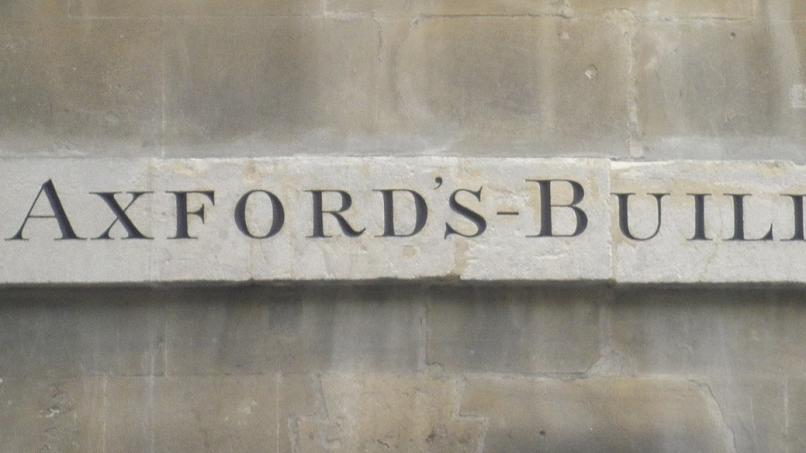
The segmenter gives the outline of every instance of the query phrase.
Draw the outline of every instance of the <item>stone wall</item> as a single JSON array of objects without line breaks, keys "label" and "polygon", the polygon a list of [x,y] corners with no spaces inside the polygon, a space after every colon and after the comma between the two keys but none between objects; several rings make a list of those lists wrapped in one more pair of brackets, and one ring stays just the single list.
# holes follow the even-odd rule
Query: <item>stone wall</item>
[{"label": "stone wall", "polygon": [[[806,450],[806,309],[802,288],[786,287],[607,285],[466,284],[432,283],[315,284],[218,287],[84,287],[8,288],[0,290],[0,442],[1,452],[532,452],[690,452],[798,452]],[[774,159],[806,162],[806,0],[209,0],[0,0],[0,157],[173,157],[305,155],[580,156],[625,160],[688,159]]]}]

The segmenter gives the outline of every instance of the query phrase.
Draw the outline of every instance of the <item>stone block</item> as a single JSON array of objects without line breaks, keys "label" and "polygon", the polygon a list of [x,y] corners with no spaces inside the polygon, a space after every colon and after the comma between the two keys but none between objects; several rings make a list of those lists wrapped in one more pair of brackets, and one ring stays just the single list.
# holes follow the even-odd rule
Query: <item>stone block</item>
[{"label": "stone block", "polygon": [[615,281],[621,283],[800,283],[806,278],[806,262],[803,258],[806,167],[786,161],[723,162],[702,161],[626,162],[598,159],[450,158],[444,157],[307,157],[276,158],[140,159],[6,159],[0,176],[11,188],[0,197],[2,220],[4,283],[132,283],[419,279],[490,281]]},{"label": "stone block", "polygon": [[67,379],[73,377],[100,375],[138,375],[163,374],[164,337],[163,324],[164,309],[153,301],[160,298],[159,294],[148,290],[63,290],[7,290],[3,291],[0,318],[0,377]]},{"label": "stone block", "polygon": [[[321,419],[322,414],[327,412],[322,399],[322,392],[319,374],[279,374],[278,378],[279,398],[278,405],[279,409],[278,414],[279,418],[278,428],[279,438],[277,451],[283,453],[295,453],[300,451],[300,437],[299,427],[303,420]],[[310,437],[307,441],[314,441]]]},{"label": "stone block", "polygon": [[249,288],[217,290],[184,290],[172,294],[167,317],[167,370],[170,375],[266,374],[281,371],[287,373],[322,372],[332,370],[357,370],[397,372],[414,371],[420,367],[423,334],[421,324],[423,308],[405,288],[388,290],[377,288],[315,287],[308,289]]},{"label": "stone block", "polygon": [[318,17],[278,17],[215,19],[182,18],[168,23],[165,63],[167,70],[164,150],[168,156],[213,156],[225,144],[229,155],[257,156],[292,154],[408,155],[420,154],[537,156],[560,152],[570,155],[624,155],[627,127],[626,95],[628,44],[620,28],[608,22],[589,20],[571,21],[549,18],[503,18],[495,17],[429,18],[415,21],[354,16],[340,20]]},{"label": "stone block", "polygon": [[100,415],[104,402],[103,378],[95,377],[59,380],[2,377],[0,382],[0,442],[4,451],[15,452],[103,453],[105,451],[101,432],[105,422],[104,417]]},{"label": "stone block", "polygon": [[805,373],[806,349],[800,327],[806,314],[801,295],[795,290],[729,290],[725,289],[645,290],[632,289],[616,291],[616,302],[609,307],[610,330],[609,337],[611,346],[623,355],[627,372],[643,374],[712,376],[725,379],[733,375],[750,377],[795,376]]},{"label": "stone block", "polygon": [[642,23],[634,40],[636,55],[638,141],[643,148],[643,154],[650,159],[789,159],[802,162],[806,131],[802,126],[806,121],[806,104],[801,102],[804,77],[793,63],[806,59],[806,27],[803,23],[774,21],[764,24],[740,21],[711,23]]},{"label": "stone block", "polygon": [[801,378],[798,378],[787,381],[786,404],[785,415],[787,423],[785,433],[788,442],[786,451],[791,452],[800,451],[806,448],[806,436],[804,436],[804,429],[806,429],[806,380]]},{"label": "stone block", "polygon": [[430,16],[434,15],[461,16],[469,15],[516,16],[540,15],[566,17],[570,18],[575,17],[600,16],[619,11],[627,11],[640,17],[655,18],[748,18],[753,15],[753,2],[749,0],[709,0],[705,1],[679,0],[670,1],[614,0],[570,0],[559,2],[547,0],[436,0],[329,0],[327,4],[330,13],[363,13],[384,16]]},{"label": "stone block", "polygon": [[596,289],[524,289],[496,286],[473,288],[434,288],[429,296],[427,363],[433,365],[438,365],[451,372],[544,373],[584,373],[599,359],[599,306],[610,298],[608,291]]},{"label": "stone block", "polygon": [[148,21],[83,21],[61,20],[37,21],[15,21],[2,18],[0,24],[0,156],[71,156],[148,155],[159,152],[162,83],[160,58],[161,32],[159,23]]},{"label": "stone block", "polygon": [[0,21],[9,19],[22,20],[31,20],[58,18],[66,18],[68,13],[68,0],[7,0],[0,3]]},{"label": "stone block", "polygon": [[759,17],[771,20],[802,20],[806,19],[806,3],[801,0],[765,0],[759,2]]},{"label": "stone block", "polygon": [[123,0],[72,0],[70,11],[72,17],[85,18],[127,18],[181,16],[273,16],[314,14],[321,13],[321,2],[316,0],[217,0],[202,2],[190,0],[146,0],[135,2],[130,2]]},{"label": "stone block", "polygon": [[480,452],[484,437],[483,419],[459,416],[455,413],[458,383],[454,380],[416,375],[355,374],[343,375],[328,374],[321,377],[320,383],[323,412],[294,419],[292,423],[297,437],[293,439],[294,451],[315,452],[333,451],[338,452]]},{"label": "stone block", "polygon": [[661,451],[666,452],[688,452],[692,451],[735,452],[732,436],[707,388],[687,380],[626,378],[606,379],[589,379],[566,381],[522,378],[491,378],[470,378],[463,394],[460,415],[483,417],[487,423],[484,451],[494,452],[537,451],[565,452],[582,451],[631,452]]},{"label": "stone block", "polygon": [[327,11],[333,14],[356,13],[364,13],[382,16],[418,16],[441,15],[455,16],[470,15],[508,15],[549,14],[558,9],[552,2],[545,0],[441,0],[434,1],[422,0],[409,1],[404,0],[328,0],[327,5]]},{"label": "stone block", "polygon": [[277,155],[299,153],[339,152],[353,154],[357,152],[352,143],[354,137],[365,136],[374,128],[378,42],[378,25],[369,18],[345,20],[303,17],[240,17],[224,19],[200,19],[186,18],[170,20],[165,46],[166,84],[166,116],[164,144],[166,155],[219,156],[223,145],[228,155]]},{"label": "stone block", "polygon": [[[607,162],[602,160],[539,160],[539,164],[523,159],[392,158],[334,158],[324,160],[313,157],[276,159],[94,160],[9,160],[0,173],[13,189],[3,197],[3,218],[12,219],[4,228],[6,265],[5,283],[175,282],[410,279],[417,278],[456,278],[466,280],[603,280],[610,277],[609,219]],[[111,191],[121,211],[127,206],[130,225],[116,218]],[[387,201],[379,191],[403,189]],[[265,193],[250,193],[261,190],[276,193],[277,203]],[[342,218],[331,215],[341,203],[343,208]],[[555,205],[549,213],[543,197]],[[108,193],[106,199],[92,192]],[[133,196],[147,191],[135,202]]]},{"label": "stone block", "polygon": [[[806,182],[805,167],[784,162],[701,163],[689,162],[642,163],[614,162],[611,167],[611,185],[613,193],[636,194],[627,198],[627,207],[622,210],[616,197],[612,197],[614,276],[617,281],[628,283],[653,282],[657,281],[694,283],[707,282],[781,282],[800,281],[806,271],[801,240],[796,239],[804,235],[802,214],[798,214],[797,204]],[[668,194],[659,201],[652,194]],[[658,228],[658,203],[662,212]],[[635,238],[629,240],[625,230]],[[703,194],[699,200],[692,194]],[[622,225],[625,214],[628,225]]]},{"label": "stone block", "polygon": [[793,451],[787,449],[787,400],[785,380],[777,377],[763,378],[747,377],[740,371],[721,378],[710,378],[698,381],[708,386],[734,438],[737,453],[744,452],[748,453],[764,451],[769,452]]},{"label": "stone block", "polygon": [[241,376],[196,377],[120,378],[109,379],[101,417],[106,420],[102,434],[104,444],[120,451],[189,452],[211,452],[234,451],[246,453],[266,451],[277,448],[278,404],[277,381],[275,376]]},{"label": "stone block", "polygon": [[612,23],[595,20],[570,20],[542,17],[439,17],[383,21],[383,62],[384,78],[382,95],[390,109],[380,112],[383,127],[391,131],[390,136],[410,135],[419,138],[407,151],[458,155],[545,156],[552,155],[603,156],[625,156],[628,118],[627,102],[629,43],[619,26]]},{"label": "stone block", "polygon": [[659,0],[569,0],[565,8],[566,14],[577,15],[597,15],[611,13],[619,11],[627,11],[640,18],[669,20],[681,18],[686,19],[710,18],[717,19],[749,19],[753,17],[754,11],[754,0],[673,0],[669,1]]}]

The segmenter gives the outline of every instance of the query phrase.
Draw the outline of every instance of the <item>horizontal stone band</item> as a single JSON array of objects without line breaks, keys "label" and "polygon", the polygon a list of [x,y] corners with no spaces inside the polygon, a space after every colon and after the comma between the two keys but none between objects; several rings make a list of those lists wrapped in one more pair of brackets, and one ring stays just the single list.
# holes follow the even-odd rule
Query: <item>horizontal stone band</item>
[{"label": "horizontal stone band", "polygon": [[50,283],[57,284],[405,279],[572,281],[614,281],[620,283],[669,283],[806,282],[806,242],[804,222],[806,167],[782,162],[620,162],[603,159],[458,158],[444,157],[370,158],[348,157],[288,157],[245,159],[5,159],[0,169],[5,188],[0,194],[0,279],[5,285]]}]

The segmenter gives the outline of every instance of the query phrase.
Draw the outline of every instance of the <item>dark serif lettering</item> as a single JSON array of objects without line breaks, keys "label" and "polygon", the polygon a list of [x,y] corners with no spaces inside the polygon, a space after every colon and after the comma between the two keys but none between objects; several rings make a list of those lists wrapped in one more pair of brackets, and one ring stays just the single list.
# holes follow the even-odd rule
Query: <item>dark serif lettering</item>
[{"label": "dark serif lettering", "polygon": [[768,241],[773,239],[773,227],[771,224],[767,233],[763,237],[754,239],[749,239],[745,237],[744,220],[744,198],[750,196],[749,194],[724,194],[733,198],[734,218],[734,234],[728,241]]},{"label": "dark serif lettering", "polygon": [[806,240],[804,236],[804,204],[803,200],[806,195],[802,194],[782,194],[785,196],[792,198],[794,210],[794,232],[793,237],[789,239],[785,239],[785,241],[801,241]]},{"label": "dark serif lettering", "polygon": [[468,193],[472,195],[479,201],[481,201],[482,186],[477,191],[473,191],[466,189],[460,189],[456,190],[450,195],[449,202],[450,209],[461,215],[474,224],[476,228],[475,233],[463,233],[457,230],[447,223],[444,235],[444,239],[453,234],[468,238],[472,238],[482,235],[486,229],[487,225],[485,218],[480,214],[460,203],[457,199],[458,193]]},{"label": "dark serif lettering", "polygon": [[655,230],[651,235],[644,237],[637,237],[630,231],[629,222],[629,197],[635,193],[614,193],[618,199],[619,211],[619,226],[622,233],[626,237],[632,240],[641,241],[646,241],[656,237],[661,228],[662,222],[662,198],[670,194],[666,193],[649,193],[656,199],[657,223]]},{"label": "dark serif lettering", "polygon": [[188,211],[188,194],[197,194],[202,195],[209,199],[213,206],[215,203],[214,191],[168,191],[175,196],[176,206],[176,235],[168,239],[197,239],[197,237],[189,235],[188,218],[192,215],[198,217],[204,224],[205,220],[205,205],[202,203],[200,207],[193,211]]},{"label": "dark serif lettering", "polygon": [[[236,224],[239,230],[245,235],[251,238],[258,239],[264,239],[269,238],[277,234],[281,229],[284,223],[284,209],[280,200],[273,193],[263,190],[253,190],[248,192],[241,197],[236,205],[234,215]],[[266,195],[271,202],[272,212],[272,222],[268,232],[263,235],[257,235],[251,232],[247,223],[246,214],[247,204],[250,196],[256,193],[261,193]]]},{"label": "dark serif lettering", "polygon": [[[418,193],[412,190],[404,189],[386,189],[384,190],[374,190],[381,193],[383,201],[384,219],[384,233],[380,237],[410,237],[415,235],[423,229],[426,223],[428,215],[427,205],[425,199]],[[395,221],[394,194],[397,192],[409,193],[413,198],[415,209],[415,223],[412,231],[405,233],[397,233],[395,226]]]},{"label": "dark serif lettering", "polygon": [[115,197],[119,192],[91,192],[92,194],[97,195],[101,198],[115,215],[115,219],[103,233],[94,239],[112,239],[110,233],[113,227],[119,222],[127,232],[127,236],[123,239],[154,239],[144,235],[134,224],[126,212],[140,196],[153,192],[126,192],[133,197],[125,207],[120,206]]},{"label": "dark serif lettering", "polygon": [[710,241],[711,239],[706,236],[705,213],[705,197],[710,196],[710,194],[694,193],[689,193],[690,196],[694,197],[695,209],[695,232],[693,237],[689,238],[689,240],[701,240]]},{"label": "dark serif lettering", "polygon": [[[349,193],[339,190],[307,190],[312,194],[313,200],[313,232],[310,238],[326,238],[333,237],[324,233],[324,214],[329,214],[335,218],[343,233],[349,237],[358,237],[364,233],[365,229],[357,230],[351,226],[341,213],[346,211],[352,206],[352,199]],[[339,209],[335,210],[324,210],[323,205],[323,193],[330,193],[339,194],[341,201],[341,205]]]},{"label": "dark serif lettering", "polygon": [[[7,240],[27,240],[23,235],[24,229],[29,219],[55,219],[61,232],[61,237],[56,240],[79,239],[84,239],[77,236],[74,231],[52,181],[50,179],[42,185],[18,231],[15,235]],[[44,215],[32,213],[40,197],[44,193],[49,203],[52,215]]]},{"label": "dark serif lettering", "polygon": [[[587,215],[582,209],[577,206],[584,198],[584,189],[578,182],[571,180],[564,179],[548,180],[535,180],[527,179],[526,182],[534,182],[538,184],[540,193],[540,219],[541,227],[539,233],[535,235],[530,235],[526,237],[574,237],[583,233],[587,227],[588,221]],[[573,233],[569,234],[558,234],[554,232],[552,218],[552,210],[555,208],[567,208],[572,210],[575,216],[576,222],[576,227]],[[573,193],[571,202],[567,204],[552,204],[551,187],[553,182],[564,182],[570,185]]]}]

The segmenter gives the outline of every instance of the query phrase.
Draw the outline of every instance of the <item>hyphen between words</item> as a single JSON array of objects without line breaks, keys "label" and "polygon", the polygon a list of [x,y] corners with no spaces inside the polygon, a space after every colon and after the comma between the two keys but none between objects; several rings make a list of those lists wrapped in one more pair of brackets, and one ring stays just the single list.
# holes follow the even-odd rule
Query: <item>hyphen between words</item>
[{"label": "hyphen between words", "polygon": [[[175,233],[165,239],[177,240],[198,238],[189,221],[195,219],[195,228],[202,228],[209,210],[217,207],[215,190],[130,191],[88,192],[87,197],[96,203],[86,205],[108,210],[108,220],[95,231],[76,231],[54,181],[46,180],[32,197],[30,208],[24,215],[20,212],[21,224],[8,241],[23,241],[37,239],[26,234],[26,229],[33,221],[54,223],[54,240],[110,240],[117,239],[148,240],[155,239],[132,219],[131,213],[144,205],[148,197],[161,196],[171,197],[175,210]],[[629,240],[646,241],[657,236],[662,229],[664,201],[671,197],[685,197],[690,204],[692,216],[688,240],[697,241],[724,240],[737,241],[806,240],[804,228],[804,194],[781,193],[776,195],[791,200],[793,235],[781,238],[775,237],[773,224],[762,234],[751,235],[745,232],[746,205],[752,195],[745,193],[616,193],[611,194],[615,202],[620,233]],[[330,238],[335,236],[358,237],[367,234],[384,238],[404,238],[418,235],[428,224],[430,207],[420,192],[404,188],[380,188],[371,190],[377,194],[377,204],[368,208],[375,209],[382,218],[382,227],[374,232],[350,219],[353,210],[365,208],[354,205],[351,192],[339,189],[307,189],[311,217],[310,228],[305,235],[310,238]],[[584,234],[591,220],[583,207],[586,193],[583,183],[569,179],[524,179],[526,186],[536,192],[535,210],[538,214],[533,232],[525,237],[544,238],[569,238]],[[231,208],[232,224],[247,238],[268,239],[282,234],[288,208],[276,194],[267,189],[253,189],[243,193]],[[441,225],[443,239],[453,236],[472,238],[482,236],[487,229],[490,216],[485,216],[480,208],[485,196],[483,185],[477,188],[461,188],[451,191],[447,197],[447,207],[454,218]],[[714,237],[706,226],[706,213],[714,197],[726,197],[732,204],[733,233],[725,237]],[[631,230],[631,224],[636,216],[649,216],[655,229],[640,235]],[[630,201],[639,197],[646,197],[654,207],[652,211],[638,212]],[[251,219],[248,206],[263,204],[271,214],[259,219]],[[569,225],[556,225],[555,219],[560,211],[573,220]],[[570,199],[557,200],[558,187],[570,193]],[[402,204],[407,204],[405,228],[400,225]],[[517,211],[497,211],[497,216],[518,216]],[[435,181],[441,187],[443,178],[437,177]]]}]

